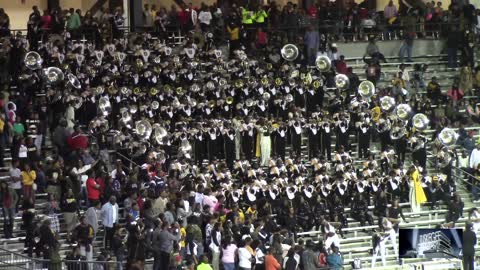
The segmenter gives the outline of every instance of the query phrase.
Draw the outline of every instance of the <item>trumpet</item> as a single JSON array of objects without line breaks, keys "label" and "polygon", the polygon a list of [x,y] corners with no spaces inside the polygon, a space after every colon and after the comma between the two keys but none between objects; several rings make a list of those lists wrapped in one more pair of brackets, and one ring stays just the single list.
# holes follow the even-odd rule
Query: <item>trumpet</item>
[{"label": "trumpet", "polygon": [[158,101],[157,102],[156,100],[151,103],[151,108],[152,110],[156,110],[158,109],[160,105]]},{"label": "trumpet", "polygon": [[284,83],[283,82],[281,78],[276,78],[275,80],[275,84],[276,86],[280,86]]},{"label": "trumpet", "polygon": [[313,88],[316,89],[317,89],[323,86],[323,82],[320,80],[315,80],[313,83]]},{"label": "trumpet", "polygon": [[184,91],[182,87],[177,87],[176,90],[177,95],[179,96],[183,96],[184,92]]},{"label": "trumpet", "polygon": [[118,89],[112,85],[111,85],[107,88],[107,92],[111,95],[116,95],[118,91]]},{"label": "trumpet", "polygon": [[226,103],[229,105],[231,105],[233,103],[234,99],[232,96],[228,96],[226,99]]}]

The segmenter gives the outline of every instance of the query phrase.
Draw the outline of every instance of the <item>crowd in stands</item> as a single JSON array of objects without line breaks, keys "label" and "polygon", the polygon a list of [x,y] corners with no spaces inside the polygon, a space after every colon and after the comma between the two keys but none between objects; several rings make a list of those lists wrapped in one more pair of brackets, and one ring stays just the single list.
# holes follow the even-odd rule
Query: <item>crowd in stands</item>
[{"label": "crowd in stands", "polygon": [[[423,76],[429,66],[401,64],[388,86],[379,86],[385,59],[371,34],[364,59],[366,78],[378,89],[371,95],[358,92],[360,81],[334,43],[321,38],[317,26],[327,20],[346,18],[345,25],[337,24],[325,33],[352,27],[351,39],[364,37],[369,18],[378,19],[367,2],[345,5],[346,15],[332,2],[323,2],[304,11],[290,2],[280,11],[274,3],[267,7],[184,7],[181,11],[145,6],[144,23],[160,35],[169,29],[187,31],[195,29],[221,36],[227,31],[230,41],[230,54],[223,55],[217,44],[197,43],[194,34],[176,48],[171,48],[140,32],[124,38],[122,9],[82,15],[80,11],[45,12],[43,16],[35,6],[28,22],[27,36],[8,36],[8,16],[0,9],[0,31],[3,35],[0,62],[6,68],[1,70],[0,165],[9,167],[9,180],[0,184],[5,239],[16,237],[15,215],[21,215],[26,255],[49,260],[47,266],[56,269],[61,249],[66,246],[72,250],[65,259],[73,261],[85,260],[102,262],[87,267],[105,270],[114,259],[116,269],[143,269],[147,259],[153,258],[153,269],[246,270],[341,269],[344,264],[340,239],[348,237],[349,217],[359,222],[361,227],[370,226],[396,249],[397,232],[401,223],[408,222],[399,203],[408,203],[413,212],[446,206],[447,212],[441,228],[453,228],[464,215],[464,202],[457,192],[458,181],[452,172],[456,166],[476,176],[480,171],[480,148],[464,127],[480,121],[480,108],[463,97],[477,94],[480,77],[469,42],[454,44],[453,40],[468,39],[477,20],[468,11],[468,2],[451,4],[449,22],[456,20],[447,35],[448,65],[453,68],[460,62],[459,76],[445,95],[435,77],[427,82]],[[395,8],[389,3],[381,21],[408,27],[424,20],[444,21],[441,6],[430,3],[425,7]],[[307,29],[301,35],[306,48],[291,60],[280,53],[284,40],[271,44],[266,30],[286,26],[287,39],[297,39],[303,22]],[[445,127],[458,127],[458,153],[437,136]],[[393,109],[400,103],[411,109],[411,115],[423,114],[430,120],[422,126]],[[415,35],[407,36],[401,54],[409,61],[413,39],[422,32],[414,28]],[[321,230],[318,242],[297,237],[298,232]],[[97,39],[84,42],[74,38],[86,31],[98,31]],[[468,217],[478,232],[480,213],[474,208],[468,210]],[[477,178],[470,176],[472,200],[479,199]],[[325,68],[307,68],[316,65],[317,55],[332,60]],[[254,40],[253,47],[267,49],[261,54],[245,50],[249,39]],[[379,241],[373,241],[371,261],[363,263],[375,264]],[[61,39],[43,38],[43,28],[50,34],[69,33]],[[36,204],[37,194],[48,193],[46,207]],[[437,155],[433,165],[428,165],[427,147]],[[4,154],[8,147],[12,156],[11,164],[7,164]],[[394,97],[394,104],[384,104],[385,97]],[[101,238],[104,244],[101,250],[93,244]],[[428,167],[438,167],[438,173],[430,174]],[[337,82],[338,75],[348,82],[343,85]],[[435,130],[431,137],[423,133],[427,129]],[[460,61],[455,58],[459,49],[462,53]],[[388,32],[396,36],[397,27]]]}]

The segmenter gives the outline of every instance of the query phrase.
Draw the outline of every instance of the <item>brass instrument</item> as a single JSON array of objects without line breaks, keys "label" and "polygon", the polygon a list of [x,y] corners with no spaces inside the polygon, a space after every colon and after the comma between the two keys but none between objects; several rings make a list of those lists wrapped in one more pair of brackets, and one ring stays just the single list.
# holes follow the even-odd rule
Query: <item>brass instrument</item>
[{"label": "brass instrument", "polygon": [[216,104],[215,100],[209,100],[208,103],[208,107],[210,108],[214,108]]},{"label": "brass instrument", "polygon": [[396,107],[396,111],[395,112],[397,117],[402,120],[405,121],[407,121],[410,117],[412,110],[409,104],[400,104]]},{"label": "brass instrument", "polygon": [[35,70],[41,68],[43,63],[43,59],[41,57],[38,53],[34,51],[31,51],[26,54],[24,59],[24,63],[27,68],[31,70]]},{"label": "brass instrument", "polygon": [[233,103],[234,99],[232,96],[228,96],[226,99],[226,103],[229,105],[231,105]]},{"label": "brass instrument", "polygon": [[155,101],[152,101],[151,105],[151,109],[154,110],[158,110],[160,106],[159,102],[157,100],[153,100]]},{"label": "brass instrument", "polygon": [[284,60],[289,61],[295,61],[299,55],[299,52],[298,47],[292,44],[287,44],[281,48],[281,55]]},{"label": "brass instrument", "polygon": [[283,82],[281,78],[276,78],[275,80],[275,84],[276,86],[280,86],[284,83]]},{"label": "brass instrument", "polygon": [[447,147],[451,146],[455,144],[459,136],[453,129],[448,128],[444,128],[438,135],[438,138],[441,143],[445,146]]},{"label": "brass instrument", "polygon": [[156,96],[158,94],[159,90],[157,88],[153,87],[151,87],[149,92],[151,96]]},{"label": "brass instrument", "polygon": [[108,85],[107,92],[111,95],[116,95],[118,91],[118,89],[112,85],[110,85],[109,87]]},{"label": "brass instrument", "polygon": [[67,78],[69,85],[76,89],[80,89],[81,88],[81,84],[77,77],[74,75],[70,73],[68,73],[67,76]]},{"label": "brass instrument", "polygon": [[358,93],[364,98],[368,99],[372,97],[375,93],[375,86],[371,81],[365,80],[360,83],[358,87]]},{"label": "brass instrument", "polygon": [[329,57],[325,56],[320,56],[316,58],[315,63],[317,69],[321,72],[326,72],[330,70],[331,66],[331,61]]},{"label": "brass instrument", "polygon": [[60,68],[56,67],[50,67],[44,70],[45,73],[44,74],[48,84],[55,84],[60,82],[64,80],[64,74],[62,70]]},{"label": "brass instrument", "polygon": [[337,74],[334,79],[336,88],[341,89],[339,90],[344,90],[348,88],[349,84],[349,79],[346,75],[342,74]]},{"label": "brass instrument", "polygon": [[395,100],[393,97],[387,96],[383,96],[385,97],[380,98],[380,105],[381,109],[385,112],[389,112],[393,110],[395,106]]},{"label": "brass instrument", "polygon": [[133,94],[136,95],[140,95],[141,94],[141,90],[140,87],[135,87],[133,90]]},{"label": "brass instrument", "polygon": [[104,116],[106,116],[111,113],[112,108],[109,100],[107,97],[101,97],[99,100],[98,107],[101,112]]},{"label": "brass instrument", "polygon": [[419,113],[418,113],[414,115],[412,119],[412,124],[417,130],[422,131],[428,128],[429,123],[429,119],[428,118],[425,114]]}]

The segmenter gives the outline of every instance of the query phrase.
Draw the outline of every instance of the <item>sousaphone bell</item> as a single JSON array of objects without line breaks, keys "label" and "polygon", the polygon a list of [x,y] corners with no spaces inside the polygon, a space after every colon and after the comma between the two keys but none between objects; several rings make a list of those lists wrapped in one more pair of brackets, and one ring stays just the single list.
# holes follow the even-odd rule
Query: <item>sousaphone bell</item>
[{"label": "sousaphone bell", "polygon": [[295,61],[297,58],[299,54],[299,52],[298,47],[293,44],[287,44],[281,48],[281,55],[284,60],[289,61]]},{"label": "sousaphone bell", "polygon": [[361,82],[358,87],[358,92],[360,96],[367,99],[372,97],[375,93],[375,86],[371,81],[365,80]]}]

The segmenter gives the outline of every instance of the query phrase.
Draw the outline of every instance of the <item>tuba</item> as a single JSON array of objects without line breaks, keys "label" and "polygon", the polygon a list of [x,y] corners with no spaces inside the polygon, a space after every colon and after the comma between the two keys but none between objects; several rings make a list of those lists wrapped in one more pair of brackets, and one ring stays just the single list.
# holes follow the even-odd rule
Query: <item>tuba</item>
[{"label": "tuba", "polygon": [[109,99],[106,97],[101,97],[99,100],[98,107],[101,112],[104,116],[107,116],[110,112],[111,114],[112,108]]},{"label": "tuba", "polygon": [[293,44],[287,44],[281,48],[281,55],[284,60],[289,61],[295,61],[299,55],[299,52],[298,47]]},{"label": "tuba", "polygon": [[405,127],[402,127],[397,125],[393,127],[390,133],[391,140],[397,140],[402,138],[406,135],[406,131]]},{"label": "tuba", "polygon": [[41,68],[43,61],[43,60],[40,55],[36,52],[35,51],[31,51],[26,54],[24,59],[24,63],[27,68],[31,70],[35,70]]},{"label": "tuba", "polygon": [[383,96],[385,97],[380,98],[380,105],[381,109],[385,112],[389,112],[394,109],[395,105],[395,100],[393,97],[387,96]]},{"label": "tuba", "polygon": [[56,67],[50,67],[45,70],[45,77],[48,84],[55,84],[60,82],[64,80],[64,74],[62,70],[60,68]]},{"label": "tuba", "polygon": [[451,146],[455,144],[459,136],[453,129],[448,128],[444,128],[438,135],[438,138],[441,143],[445,146],[447,147]]},{"label": "tuba", "polygon": [[349,79],[346,75],[342,74],[337,74],[334,79],[335,83],[335,85],[338,89],[343,90],[347,89],[349,85]]},{"label": "tuba", "polygon": [[365,80],[360,83],[358,87],[358,92],[360,96],[367,99],[372,97],[375,93],[375,87],[373,83],[371,81]]},{"label": "tuba", "polygon": [[317,69],[321,72],[326,72],[330,70],[331,66],[331,61],[329,57],[325,56],[320,56],[316,58],[315,63]]},{"label": "tuba", "polygon": [[399,120],[407,121],[410,117],[412,110],[409,104],[399,104],[396,108],[395,113]]},{"label": "tuba", "polygon": [[412,124],[417,130],[421,131],[427,129],[429,124],[429,120],[427,116],[426,115],[421,113],[418,113],[414,115],[412,119]]},{"label": "tuba", "polygon": [[452,160],[454,159],[454,155],[452,151],[446,147],[444,147],[438,152],[437,156],[438,160],[438,165],[440,168],[444,168],[451,164]]},{"label": "tuba", "polygon": [[147,120],[139,120],[141,121],[137,121],[135,125],[135,132],[141,137],[145,139],[148,139],[150,136],[152,132],[152,127],[149,121]]}]

